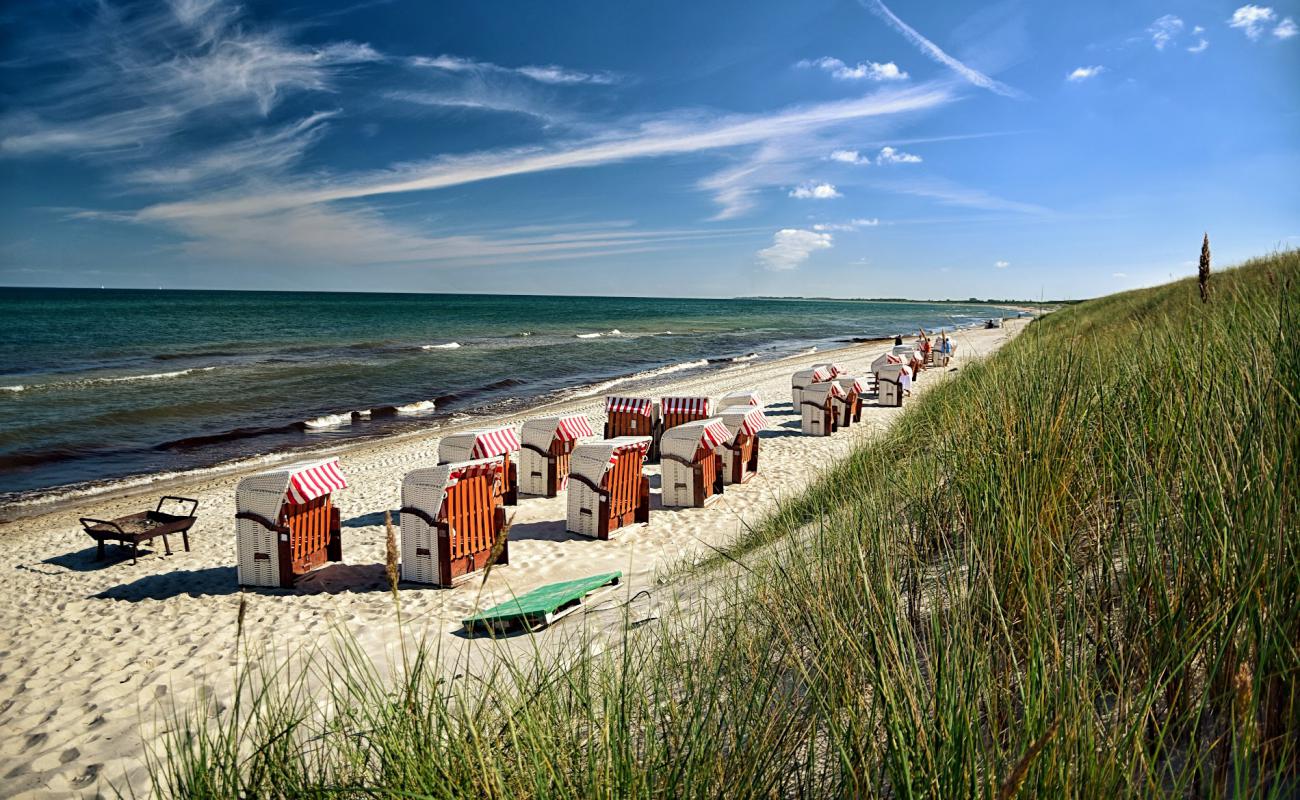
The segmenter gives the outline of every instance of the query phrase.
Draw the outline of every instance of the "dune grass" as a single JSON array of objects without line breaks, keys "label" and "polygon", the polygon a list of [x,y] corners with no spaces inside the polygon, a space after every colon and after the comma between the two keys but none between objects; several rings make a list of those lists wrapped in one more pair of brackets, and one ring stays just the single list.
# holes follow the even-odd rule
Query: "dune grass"
[{"label": "dune grass", "polygon": [[573,658],[500,663],[483,674],[451,681],[431,650],[416,648],[393,678],[383,677],[352,644],[298,669],[246,665],[240,704],[216,716],[197,713],[176,720],[151,764],[155,792],[164,796],[526,797],[1081,797],[1149,795],[1292,797],[1300,791],[1300,474],[1300,253],[1288,251],[1212,276],[1209,303],[1203,303],[1195,280],[1093,300],[1046,316],[985,362],[961,362],[960,375],[916,401],[883,439],[864,447],[747,536],[712,573],[691,575],[710,602],[635,629],[597,655],[578,645]]}]

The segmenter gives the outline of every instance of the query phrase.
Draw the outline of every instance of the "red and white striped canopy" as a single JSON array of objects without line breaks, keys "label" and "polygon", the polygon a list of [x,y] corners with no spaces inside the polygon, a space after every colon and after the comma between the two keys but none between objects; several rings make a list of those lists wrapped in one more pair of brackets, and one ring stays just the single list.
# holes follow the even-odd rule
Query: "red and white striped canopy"
[{"label": "red and white striped canopy", "polygon": [[286,498],[291,504],[303,504],[330,493],[334,490],[346,488],[348,485],[337,457],[325,461],[303,465],[294,469],[290,474]]},{"label": "red and white striped canopy", "polygon": [[848,373],[847,372],[843,365],[836,363],[831,363],[826,365],[830,370],[832,379]]},{"label": "red and white striped canopy", "polygon": [[887,354],[887,363],[892,364],[899,364],[903,363],[902,359],[895,355],[891,354]]},{"label": "red and white striped canopy", "polygon": [[817,383],[829,381],[834,376],[830,368],[826,366],[815,367],[810,380],[811,383]]},{"label": "red and white striped canopy", "polygon": [[757,392],[751,391],[743,391],[729,394],[724,396],[718,405],[723,408],[734,405],[743,405],[758,406],[762,405],[761,401]]},{"label": "red and white striped canopy", "polygon": [[715,420],[702,427],[701,432],[701,444],[711,449],[713,449],[728,442],[731,438],[731,432],[721,420]]},{"label": "red and white striped canopy", "polygon": [[662,397],[661,402],[661,407],[664,414],[675,413],[688,413],[708,416],[711,409],[711,400],[707,397]]},{"label": "red and white striped canopy", "polygon": [[454,466],[449,473],[444,488],[449,488],[455,485],[462,479],[475,477],[479,475],[488,474],[501,471],[504,465],[503,461],[496,459],[482,461],[478,463],[470,463]]},{"label": "red and white striped canopy", "polygon": [[586,416],[581,414],[560,417],[556,429],[556,438],[562,441],[574,441],[580,438],[594,436],[595,434]]},{"label": "red and white striped canopy", "polygon": [[476,459],[488,458],[509,453],[518,450],[521,446],[519,437],[512,427],[503,427],[496,429],[475,432],[475,441],[469,457]]},{"label": "red and white striped canopy", "polygon": [[617,463],[620,456],[631,451],[639,450],[644,455],[651,443],[648,439],[647,441],[632,442],[624,444],[612,450],[609,462],[611,466]]},{"label": "red and white striped canopy", "polygon": [[643,416],[651,416],[653,401],[649,398],[643,398],[612,396],[607,396],[606,401],[606,412],[627,412],[639,414]]},{"label": "red and white striped canopy", "polygon": [[740,431],[751,436],[756,435],[759,431],[768,427],[768,421],[761,408],[755,408],[746,415],[740,426]]}]

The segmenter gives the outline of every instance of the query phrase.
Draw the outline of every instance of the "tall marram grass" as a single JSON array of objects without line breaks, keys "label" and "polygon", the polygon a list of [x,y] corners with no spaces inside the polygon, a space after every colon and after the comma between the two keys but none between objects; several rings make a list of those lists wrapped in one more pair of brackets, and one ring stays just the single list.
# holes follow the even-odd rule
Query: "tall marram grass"
[{"label": "tall marram grass", "polygon": [[[1210,303],[1202,304],[1195,280],[1102,298],[1048,315],[984,363],[962,362],[960,374],[913,404],[884,439],[861,449],[745,538],[710,574],[689,574],[709,603],[628,633],[602,654],[501,663],[470,679],[450,680],[428,648],[389,679],[351,645],[306,672],[251,665],[243,677],[249,699],[223,715],[179,718],[152,763],[155,792],[168,796],[691,797],[1095,797],[1145,795],[1292,797],[1300,791],[1300,338],[1300,253],[1289,251],[1214,275]],[[308,683],[329,686],[326,698],[303,689]]]}]

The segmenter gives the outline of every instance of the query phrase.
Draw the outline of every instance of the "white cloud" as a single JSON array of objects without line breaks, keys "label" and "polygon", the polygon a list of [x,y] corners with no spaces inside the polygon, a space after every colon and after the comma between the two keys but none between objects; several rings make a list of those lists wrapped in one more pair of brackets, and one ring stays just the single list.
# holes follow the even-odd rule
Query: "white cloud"
[{"label": "white cloud", "polygon": [[906,194],[932,199],[947,205],[995,211],[1004,211],[1037,216],[1046,216],[1053,212],[1042,206],[1005,199],[991,194],[983,190],[961,186],[939,178],[930,177],[924,179],[912,178],[906,181],[882,182],[877,184],[882,188]]},{"label": "white cloud", "polygon": [[601,165],[641,158],[699,152],[804,137],[828,126],[937,107],[952,100],[948,90],[936,87],[918,87],[910,90],[884,91],[852,99],[786,109],[769,114],[747,116],[731,115],[701,122],[697,117],[685,123],[670,118],[643,124],[629,131],[618,131],[548,149],[535,148],[490,151],[411,164],[375,172],[282,186],[277,190],[230,194],[151,206],[136,213],[140,220],[166,221],[191,216],[250,215],[299,206],[443,188],[503,177]]},{"label": "white cloud", "polygon": [[1128,278],[1127,273],[1121,272],[1113,272],[1111,277],[1119,279]]},{"label": "white cloud", "polygon": [[1000,269],[1004,269],[1010,266],[1010,262],[1003,260],[999,260],[994,263],[995,268]]},{"label": "white cloud", "polygon": [[1022,97],[1023,93],[992,78],[968,66],[949,55],[928,39],[902,21],[880,0],[858,0],[865,6],[892,27],[928,57],[948,67],[974,85],[987,89],[1001,95],[1011,97]]},{"label": "white cloud", "polygon": [[842,197],[842,194],[837,191],[834,185],[827,183],[815,183],[809,182],[797,186],[788,193],[790,197],[798,199],[832,199]]},{"label": "white cloud", "polygon": [[870,165],[872,162],[870,156],[865,156],[856,150],[838,149],[831,152],[829,158],[834,161],[857,165]]},{"label": "white cloud", "polygon": [[849,232],[856,231],[864,227],[875,227],[879,225],[879,219],[875,218],[855,218],[843,223],[819,223],[812,226],[813,230],[819,232]]},{"label": "white cloud", "polygon": [[881,147],[876,159],[876,163],[882,165],[889,164],[922,163],[922,157],[901,151],[889,146]]},{"label": "white cloud", "polygon": [[522,76],[541,83],[557,85],[588,84],[607,85],[618,82],[618,76],[610,72],[587,72],[569,69],[555,65],[527,65],[520,67],[506,67],[490,62],[471,59],[447,54],[434,57],[416,56],[407,60],[413,67],[431,68],[454,73],[479,72],[507,73]]},{"label": "white cloud", "polygon": [[875,62],[861,62],[851,67],[839,58],[824,57],[813,60],[805,60],[798,62],[796,66],[802,68],[816,67],[828,73],[837,80],[895,81],[908,79],[909,75],[892,62],[881,63]]},{"label": "white cloud", "polygon": [[1083,66],[1077,68],[1067,75],[1066,80],[1072,82],[1081,82],[1096,76],[1107,70],[1103,65],[1095,65],[1093,66]]},{"label": "white cloud", "polygon": [[829,233],[799,229],[787,228],[775,232],[771,246],[758,251],[757,256],[770,271],[786,271],[795,269],[804,262],[817,250],[832,248],[833,236]]},{"label": "white cloud", "polygon": [[310,46],[293,44],[284,29],[257,26],[241,17],[242,9],[213,0],[185,0],[163,9],[126,15],[104,5],[99,5],[84,32],[57,39],[32,38],[29,61],[58,64],[66,77],[28,88],[10,108],[23,108],[0,116],[0,156],[61,153],[143,160],[172,144],[199,114],[219,111],[228,121],[266,115],[292,93],[333,91],[336,77],[348,67],[382,59],[371,46],[346,41]]},{"label": "white cloud", "polygon": [[1182,19],[1172,14],[1167,14],[1155,20],[1147,30],[1156,49],[1163,50],[1171,44],[1181,33],[1185,25]]},{"label": "white cloud", "polygon": [[1270,7],[1263,7],[1250,4],[1237,8],[1228,22],[1230,27],[1241,29],[1249,39],[1256,40],[1263,34],[1268,24],[1276,18],[1274,10]]},{"label": "white cloud", "polygon": [[1279,39],[1287,39],[1296,36],[1300,31],[1295,22],[1291,17],[1286,17],[1276,26],[1272,32],[1273,36]]}]

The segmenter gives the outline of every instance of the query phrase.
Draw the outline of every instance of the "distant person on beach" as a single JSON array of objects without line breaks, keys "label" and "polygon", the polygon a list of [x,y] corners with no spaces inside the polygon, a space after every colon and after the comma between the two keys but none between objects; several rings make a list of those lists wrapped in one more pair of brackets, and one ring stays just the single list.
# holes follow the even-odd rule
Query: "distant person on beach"
[{"label": "distant person on beach", "polygon": [[904,343],[901,334],[895,336],[894,342],[895,346],[900,346]]}]

